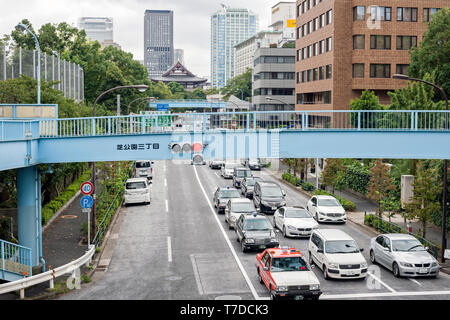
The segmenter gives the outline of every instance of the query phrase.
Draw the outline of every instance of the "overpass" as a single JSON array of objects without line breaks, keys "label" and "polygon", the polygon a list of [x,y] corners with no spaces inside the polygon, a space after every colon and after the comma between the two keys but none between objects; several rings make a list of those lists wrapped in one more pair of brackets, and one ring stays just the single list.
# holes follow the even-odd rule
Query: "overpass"
[{"label": "overpass", "polygon": [[41,258],[40,237],[40,174],[37,165],[44,164],[70,162],[110,161],[145,159],[159,160],[192,159],[195,155],[192,150],[193,143],[198,143],[203,146],[199,156],[204,159],[230,159],[250,157],[271,158],[386,158],[439,159],[450,158],[450,130],[448,124],[449,111],[348,111],[313,111],[198,113],[160,114],[86,118],[15,120],[0,120],[0,170],[17,169],[19,226],[19,242],[22,247],[30,249],[31,253],[31,266],[37,266]]}]

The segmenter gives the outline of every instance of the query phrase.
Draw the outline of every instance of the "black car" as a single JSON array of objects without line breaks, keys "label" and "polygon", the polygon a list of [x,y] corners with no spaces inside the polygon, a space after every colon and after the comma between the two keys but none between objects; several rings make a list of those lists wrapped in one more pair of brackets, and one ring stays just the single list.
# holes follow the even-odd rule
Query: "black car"
[{"label": "black car", "polygon": [[235,230],[237,238],[237,241],[241,243],[241,248],[243,252],[253,249],[262,249],[278,247],[279,243],[272,225],[266,216],[257,215],[256,212],[251,215],[242,214],[236,223]]},{"label": "black car", "polygon": [[246,160],[246,165],[247,165],[249,169],[254,170],[261,170],[262,166],[260,160],[258,159],[250,159]]},{"label": "black car", "polygon": [[252,177],[252,173],[250,170],[250,169],[243,167],[235,167],[233,173],[233,186],[236,188],[241,188],[241,183],[243,179],[248,177]]},{"label": "black car", "polygon": [[255,183],[253,195],[253,199],[255,206],[261,213],[274,214],[275,211],[281,207],[286,206],[285,196],[285,192],[281,189],[279,185],[273,182],[262,181]]},{"label": "black car", "polygon": [[246,197],[250,199],[254,198],[253,197],[253,195],[254,185],[259,181],[264,181],[259,177],[249,177],[243,179],[241,185],[241,194]]},{"label": "black car", "polygon": [[220,188],[222,187],[218,187],[214,193],[213,201],[214,203],[214,207],[217,209],[218,213],[224,212],[226,206],[228,201],[233,198],[240,198],[240,194],[238,190],[234,188],[226,187]]},{"label": "black car", "polygon": [[221,169],[222,166],[224,166],[225,162],[224,160],[211,160],[209,163],[209,167],[212,169]]}]

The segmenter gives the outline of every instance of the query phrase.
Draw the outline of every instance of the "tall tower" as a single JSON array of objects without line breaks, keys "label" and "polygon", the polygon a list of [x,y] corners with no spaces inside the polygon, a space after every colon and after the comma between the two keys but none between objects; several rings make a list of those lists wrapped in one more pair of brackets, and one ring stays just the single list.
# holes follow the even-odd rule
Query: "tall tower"
[{"label": "tall tower", "polygon": [[258,27],[258,16],[247,9],[231,8],[222,5],[223,9],[215,13],[211,17],[211,83],[213,88],[222,88],[227,84],[228,80],[234,77],[235,45],[251,37],[256,34]]},{"label": "tall tower", "polygon": [[173,26],[173,11],[169,10],[146,10],[144,17],[144,62],[149,74],[149,78],[162,75],[166,71],[174,64]]}]

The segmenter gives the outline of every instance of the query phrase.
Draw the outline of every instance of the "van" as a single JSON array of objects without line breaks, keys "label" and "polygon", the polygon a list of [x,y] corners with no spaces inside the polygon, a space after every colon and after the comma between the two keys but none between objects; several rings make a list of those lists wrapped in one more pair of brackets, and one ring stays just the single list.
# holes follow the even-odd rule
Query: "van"
[{"label": "van", "polygon": [[253,193],[253,198],[254,204],[258,211],[262,213],[272,214],[281,207],[286,206],[285,196],[286,194],[284,190],[282,190],[278,184],[274,182],[263,181],[259,181],[255,183]]},{"label": "van", "polygon": [[140,203],[150,204],[151,199],[150,196],[150,187],[148,183],[146,178],[131,178],[126,181],[125,187],[124,202],[125,207],[127,204]]},{"label": "van", "polygon": [[133,177],[137,178],[144,177],[151,181],[152,178],[152,169],[153,171],[152,165],[153,161],[149,160],[137,160],[133,165]]}]

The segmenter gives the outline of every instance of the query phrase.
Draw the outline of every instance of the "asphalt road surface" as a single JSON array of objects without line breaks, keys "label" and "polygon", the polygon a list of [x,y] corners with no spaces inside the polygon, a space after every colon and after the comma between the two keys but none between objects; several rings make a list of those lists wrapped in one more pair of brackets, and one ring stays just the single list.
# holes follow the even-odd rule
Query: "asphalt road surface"
[{"label": "asphalt road surface", "polygon": [[[105,272],[96,272],[91,283],[60,297],[63,299],[181,299],[198,300],[227,298],[232,299],[269,299],[268,290],[257,280],[255,252],[242,253],[234,230],[229,230],[223,215],[215,212],[212,200],[214,190],[219,186],[232,186],[232,180],[221,179],[219,170],[212,170],[207,166],[193,166],[183,161],[155,161],[152,188],[152,201],[150,205],[135,205],[124,208],[114,232],[115,244],[111,259]],[[364,250],[363,254],[368,262],[370,275],[365,279],[325,280],[320,269],[314,268],[323,292],[321,299],[423,299],[427,300],[450,299],[450,277],[442,272],[437,279],[427,278],[396,278],[385,268],[371,265],[368,255],[369,241],[373,235],[350,222],[343,225],[321,224],[319,228],[339,228],[353,237]],[[308,199],[290,188],[282,186],[286,193],[287,206],[300,205],[305,206]],[[279,231],[280,245],[298,248],[307,257],[307,239],[285,239]],[[269,173],[256,171],[253,175],[274,181]]]}]

